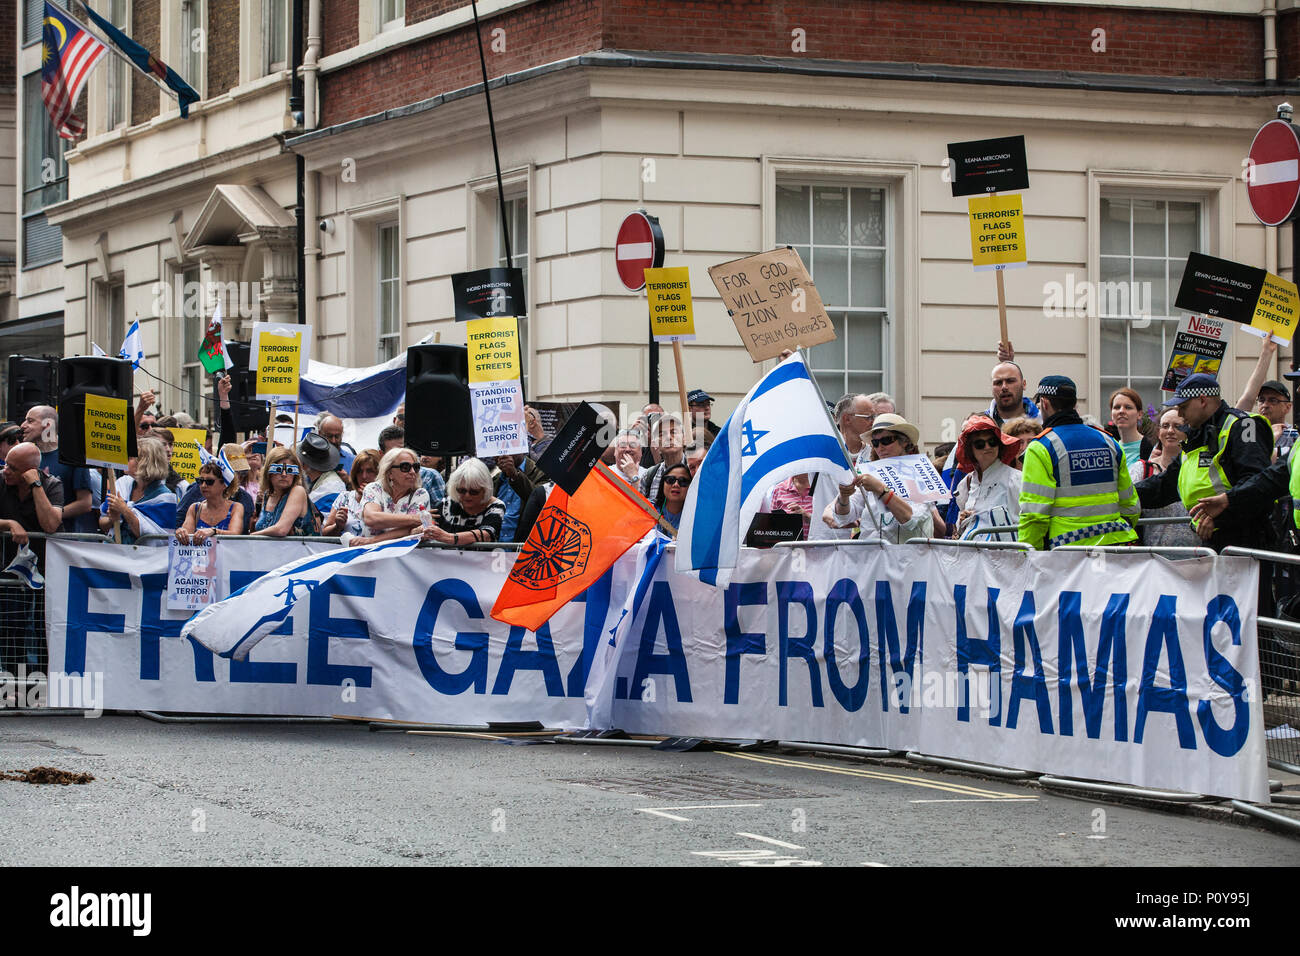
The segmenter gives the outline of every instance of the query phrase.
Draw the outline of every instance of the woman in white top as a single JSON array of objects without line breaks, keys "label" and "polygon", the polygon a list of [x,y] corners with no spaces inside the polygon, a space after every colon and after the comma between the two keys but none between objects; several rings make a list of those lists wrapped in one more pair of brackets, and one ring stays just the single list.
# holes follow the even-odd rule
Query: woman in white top
[{"label": "woman in white top", "polygon": [[[875,475],[869,472],[859,475],[852,484],[840,486],[838,496],[823,512],[823,522],[833,528],[843,528],[861,521],[860,539],[880,539],[890,543],[903,543],[914,537],[927,538],[933,536],[935,527],[933,508],[929,503],[914,504],[896,495]],[[871,460],[918,454],[917,445],[919,430],[900,416],[891,413],[876,416],[870,436]]]},{"label": "woman in white top", "polygon": [[[1148,459],[1148,471],[1152,474],[1160,474],[1180,458],[1182,450],[1182,442],[1186,435],[1181,429],[1184,423],[1176,406],[1164,410],[1159,419],[1157,446]],[[1165,523],[1146,526],[1141,529],[1142,543],[1150,547],[1196,547],[1204,544],[1191,526],[1190,518],[1187,523]],[[1146,518],[1182,517],[1189,514],[1180,500],[1161,508],[1143,509],[1141,517]],[[1130,468],[1130,474],[1145,477],[1141,462]]]},{"label": "woman in white top", "polygon": [[1020,452],[1020,440],[1004,433],[989,416],[979,415],[968,419],[958,440],[956,459],[960,468],[968,472],[958,484],[955,495],[959,510],[955,536],[962,539],[1016,541],[1017,533],[1013,531],[992,535],[973,535],[976,530],[996,525],[1017,525],[1019,521],[1022,472],[1013,467]]}]

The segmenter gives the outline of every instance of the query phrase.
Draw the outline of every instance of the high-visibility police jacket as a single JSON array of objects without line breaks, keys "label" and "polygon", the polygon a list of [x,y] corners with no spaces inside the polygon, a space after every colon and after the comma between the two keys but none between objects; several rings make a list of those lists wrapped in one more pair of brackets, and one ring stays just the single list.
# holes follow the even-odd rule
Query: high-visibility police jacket
[{"label": "high-visibility police jacket", "polygon": [[1292,518],[1296,527],[1300,529],[1300,474],[1300,454],[1292,454],[1274,462],[1266,469],[1252,476],[1227,492],[1228,506],[1230,510],[1262,516],[1271,503],[1289,493],[1293,504]]},{"label": "high-visibility police jacket", "polygon": [[1136,540],[1134,525],[1141,511],[1120,445],[1104,432],[1081,423],[1053,426],[1028,444],[1025,455],[1020,502],[1019,540],[1042,550],[1065,545],[1099,545],[1120,544]]}]

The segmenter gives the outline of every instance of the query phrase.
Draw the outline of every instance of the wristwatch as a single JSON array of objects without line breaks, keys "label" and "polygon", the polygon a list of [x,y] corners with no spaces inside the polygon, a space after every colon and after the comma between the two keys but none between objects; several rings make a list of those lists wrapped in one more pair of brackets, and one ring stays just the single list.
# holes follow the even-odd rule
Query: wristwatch
[{"label": "wristwatch", "polygon": [[37,488],[42,488],[43,484],[40,478],[39,478],[29,483],[29,491]]}]

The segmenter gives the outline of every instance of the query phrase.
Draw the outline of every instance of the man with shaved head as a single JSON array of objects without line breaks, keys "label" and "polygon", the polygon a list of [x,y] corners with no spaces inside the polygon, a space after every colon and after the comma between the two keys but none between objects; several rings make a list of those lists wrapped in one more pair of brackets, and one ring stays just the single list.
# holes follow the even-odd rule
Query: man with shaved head
[{"label": "man with shaved head", "polygon": [[22,424],[24,440],[35,444],[40,453],[39,469],[43,475],[59,478],[67,504],[62,508],[63,519],[61,531],[98,533],[98,525],[95,500],[99,487],[90,470],[66,465],[59,461],[58,446],[58,412],[47,404],[31,407]]},{"label": "man with shaved head", "polygon": [[1041,412],[1032,400],[1024,397],[1025,381],[1022,371],[1016,363],[1004,360],[992,369],[992,394],[993,400],[986,414],[1000,426],[1006,421],[1021,416],[1034,419],[1041,419]]}]

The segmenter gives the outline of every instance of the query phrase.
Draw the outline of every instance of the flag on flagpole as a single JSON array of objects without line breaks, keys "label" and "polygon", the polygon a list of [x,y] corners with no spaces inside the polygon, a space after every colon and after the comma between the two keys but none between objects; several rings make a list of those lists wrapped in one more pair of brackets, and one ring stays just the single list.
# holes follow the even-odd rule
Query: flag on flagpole
[{"label": "flag on flagpole", "polygon": [[96,357],[106,357],[107,353],[96,343],[92,342],[92,354]]},{"label": "flag on flagpole", "polygon": [[60,137],[73,140],[85,132],[85,123],[74,114],[75,103],[91,72],[108,52],[107,47],[69,15],[60,11],[47,2],[44,7],[41,55],[42,97],[54,128]]},{"label": "flag on flagpole", "polygon": [[645,510],[651,506],[630,487],[614,482],[598,467],[592,470],[572,497],[557,485],[550,493],[497,598],[490,615],[493,619],[535,631],[563,606],[594,583],[620,557],[656,525],[656,518]]},{"label": "flag on flagpole", "polygon": [[852,479],[851,463],[826,411],[825,403],[799,352],[774,368],[750,390],[716,436],[689,488],[679,527],[675,564],[678,572],[698,572],[700,581],[724,588],[736,564],[745,534],[769,487],[798,473],[821,474],[843,485]]},{"label": "flag on flagpole", "polygon": [[190,104],[200,99],[199,94],[178,74],[150,52],[92,9],[83,0],[82,5],[91,21],[138,69],[177,97],[182,118],[187,118]]},{"label": "flag on flagpole", "polygon": [[200,345],[197,358],[207,373],[212,374],[230,369],[234,364],[225,343],[221,302],[219,298],[214,313],[210,321],[204,338]]},{"label": "flag on flagpole", "polygon": [[131,323],[119,353],[119,357],[132,361],[133,369],[138,369],[145,356],[138,318]]}]

